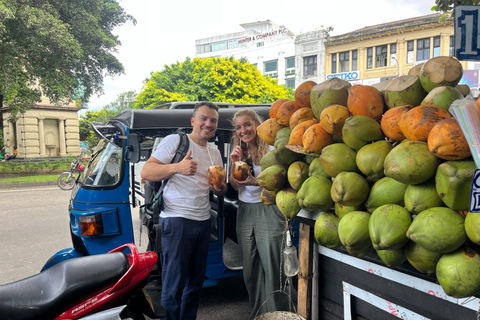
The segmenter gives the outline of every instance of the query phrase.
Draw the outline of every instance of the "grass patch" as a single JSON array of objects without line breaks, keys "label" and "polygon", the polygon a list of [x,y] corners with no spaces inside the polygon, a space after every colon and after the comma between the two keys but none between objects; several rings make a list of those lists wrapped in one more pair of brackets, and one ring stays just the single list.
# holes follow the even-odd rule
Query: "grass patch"
[{"label": "grass patch", "polygon": [[53,175],[43,175],[27,176],[23,177],[7,178],[1,179],[0,177],[0,183],[4,183],[23,182],[39,182],[52,181],[56,181],[58,178],[60,174],[55,174]]}]

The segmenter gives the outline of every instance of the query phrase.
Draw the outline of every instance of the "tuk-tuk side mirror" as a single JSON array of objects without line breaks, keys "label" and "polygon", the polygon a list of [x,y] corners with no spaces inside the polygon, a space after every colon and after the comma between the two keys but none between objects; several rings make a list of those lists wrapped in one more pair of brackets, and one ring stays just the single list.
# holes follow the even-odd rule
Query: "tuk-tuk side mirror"
[{"label": "tuk-tuk side mirror", "polygon": [[138,136],[136,133],[131,133],[129,134],[128,135],[128,144],[126,156],[126,160],[132,163],[138,163],[140,160],[140,144]]}]

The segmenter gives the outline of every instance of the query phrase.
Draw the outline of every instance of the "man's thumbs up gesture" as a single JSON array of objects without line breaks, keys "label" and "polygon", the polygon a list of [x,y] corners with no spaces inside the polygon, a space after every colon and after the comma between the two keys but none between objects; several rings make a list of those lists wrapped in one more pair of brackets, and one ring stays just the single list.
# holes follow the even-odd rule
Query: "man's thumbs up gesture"
[{"label": "man's thumbs up gesture", "polygon": [[183,160],[178,163],[178,170],[177,172],[183,175],[193,175],[196,173],[197,167],[197,162],[192,160],[191,159],[192,152],[191,149],[189,149]]}]

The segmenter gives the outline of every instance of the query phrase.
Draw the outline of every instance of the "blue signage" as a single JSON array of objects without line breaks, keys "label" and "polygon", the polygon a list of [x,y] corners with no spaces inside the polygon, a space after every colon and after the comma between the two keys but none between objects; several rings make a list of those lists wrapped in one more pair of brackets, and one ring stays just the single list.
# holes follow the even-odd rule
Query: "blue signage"
[{"label": "blue signage", "polygon": [[326,77],[327,80],[333,78],[339,78],[342,80],[359,80],[360,76],[359,71],[354,71],[350,72],[347,72],[331,74],[328,74]]},{"label": "blue signage", "polygon": [[472,212],[480,212],[480,170],[476,169],[474,173],[471,190],[470,201],[469,211]]},{"label": "blue signage", "polygon": [[462,5],[454,7],[454,33],[455,53],[455,57],[460,60],[480,60],[480,43],[479,26],[480,6],[474,5]]}]

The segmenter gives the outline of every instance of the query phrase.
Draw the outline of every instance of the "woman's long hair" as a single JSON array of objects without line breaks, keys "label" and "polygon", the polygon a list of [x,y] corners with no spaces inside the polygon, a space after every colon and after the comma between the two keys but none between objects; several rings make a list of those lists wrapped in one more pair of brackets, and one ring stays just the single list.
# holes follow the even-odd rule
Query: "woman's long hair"
[{"label": "woman's long hair", "polygon": [[[257,146],[256,150],[249,155],[248,147],[246,143],[242,142],[241,145],[242,151],[242,161],[244,161],[250,156],[254,164],[259,165],[261,159],[269,150],[269,146],[265,141],[261,140],[256,132],[256,128],[264,121],[255,111],[250,109],[244,108],[237,111],[233,117],[232,122],[233,124],[238,117],[245,116],[249,117],[255,124],[255,141]],[[240,144],[240,140],[235,131],[232,141],[232,148]]]}]

